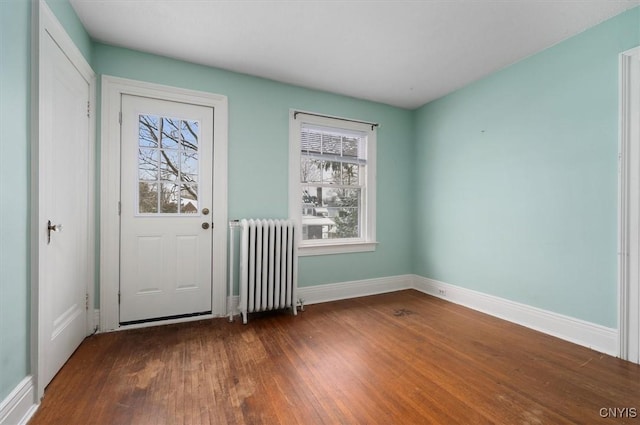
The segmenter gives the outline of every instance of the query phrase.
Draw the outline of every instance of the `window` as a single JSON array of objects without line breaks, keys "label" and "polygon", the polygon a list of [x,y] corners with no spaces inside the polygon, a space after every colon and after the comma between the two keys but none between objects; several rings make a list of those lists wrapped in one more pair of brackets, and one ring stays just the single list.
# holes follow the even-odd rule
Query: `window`
[{"label": "window", "polygon": [[375,250],[375,168],[376,134],[374,125],[342,119],[323,117],[308,113],[291,111],[290,122],[290,215],[301,224],[300,255],[309,255],[347,252],[370,251]]},{"label": "window", "polygon": [[198,210],[198,152],[199,122],[144,114],[140,114],[139,118],[138,155],[138,214],[195,214]]}]

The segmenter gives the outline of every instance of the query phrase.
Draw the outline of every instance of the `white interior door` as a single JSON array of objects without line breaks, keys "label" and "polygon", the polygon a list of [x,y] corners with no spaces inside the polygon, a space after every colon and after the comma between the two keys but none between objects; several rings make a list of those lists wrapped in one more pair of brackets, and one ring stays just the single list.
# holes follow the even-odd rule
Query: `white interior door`
[{"label": "white interior door", "polygon": [[212,313],[212,260],[213,228],[212,224],[213,174],[213,108],[131,95],[122,95],[121,154],[120,319],[121,325]]},{"label": "white interior door", "polygon": [[52,38],[48,34],[42,39],[40,67],[40,115],[41,126],[39,144],[40,217],[38,225],[39,254],[41,259],[39,294],[41,317],[39,316],[41,364],[39,375],[41,389],[46,386],[86,336],[87,332],[88,285],[91,279],[89,244],[89,187],[91,183],[90,168],[90,147],[88,107],[90,85]]}]

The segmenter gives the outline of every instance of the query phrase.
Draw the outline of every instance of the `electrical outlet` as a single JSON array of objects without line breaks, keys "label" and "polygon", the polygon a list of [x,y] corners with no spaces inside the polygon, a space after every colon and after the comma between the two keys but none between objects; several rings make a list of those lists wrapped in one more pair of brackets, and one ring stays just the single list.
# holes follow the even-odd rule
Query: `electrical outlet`
[{"label": "electrical outlet", "polygon": [[438,295],[442,297],[446,297],[447,293],[446,294],[446,289],[442,288],[438,288]]}]

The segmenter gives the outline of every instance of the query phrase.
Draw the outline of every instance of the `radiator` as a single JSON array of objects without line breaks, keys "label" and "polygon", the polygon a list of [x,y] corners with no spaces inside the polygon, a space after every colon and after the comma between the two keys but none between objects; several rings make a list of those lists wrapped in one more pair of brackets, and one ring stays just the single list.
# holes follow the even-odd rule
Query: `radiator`
[{"label": "radiator", "polygon": [[296,296],[298,259],[297,250],[298,229],[293,220],[245,220],[240,220],[239,287],[239,310],[246,325],[248,313],[280,309],[291,308],[294,315],[297,315],[297,300]]}]

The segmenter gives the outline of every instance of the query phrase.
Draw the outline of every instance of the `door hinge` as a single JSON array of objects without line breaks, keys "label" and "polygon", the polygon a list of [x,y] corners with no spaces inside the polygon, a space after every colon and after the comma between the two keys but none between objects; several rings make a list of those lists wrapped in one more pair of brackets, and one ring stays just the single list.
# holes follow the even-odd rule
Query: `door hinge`
[{"label": "door hinge", "polygon": [[88,312],[89,308],[89,297],[88,293],[85,293],[85,308]]},{"label": "door hinge", "polygon": [[87,117],[90,118],[90,101],[87,101]]},{"label": "door hinge", "polygon": [[119,200],[118,205],[118,215],[121,215],[121,203]]},{"label": "door hinge", "polygon": [[119,112],[119,123],[121,126],[122,122],[122,112]]},{"label": "door hinge", "polygon": [[118,292],[118,304],[122,303],[121,302],[121,294],[122,293]]}]

